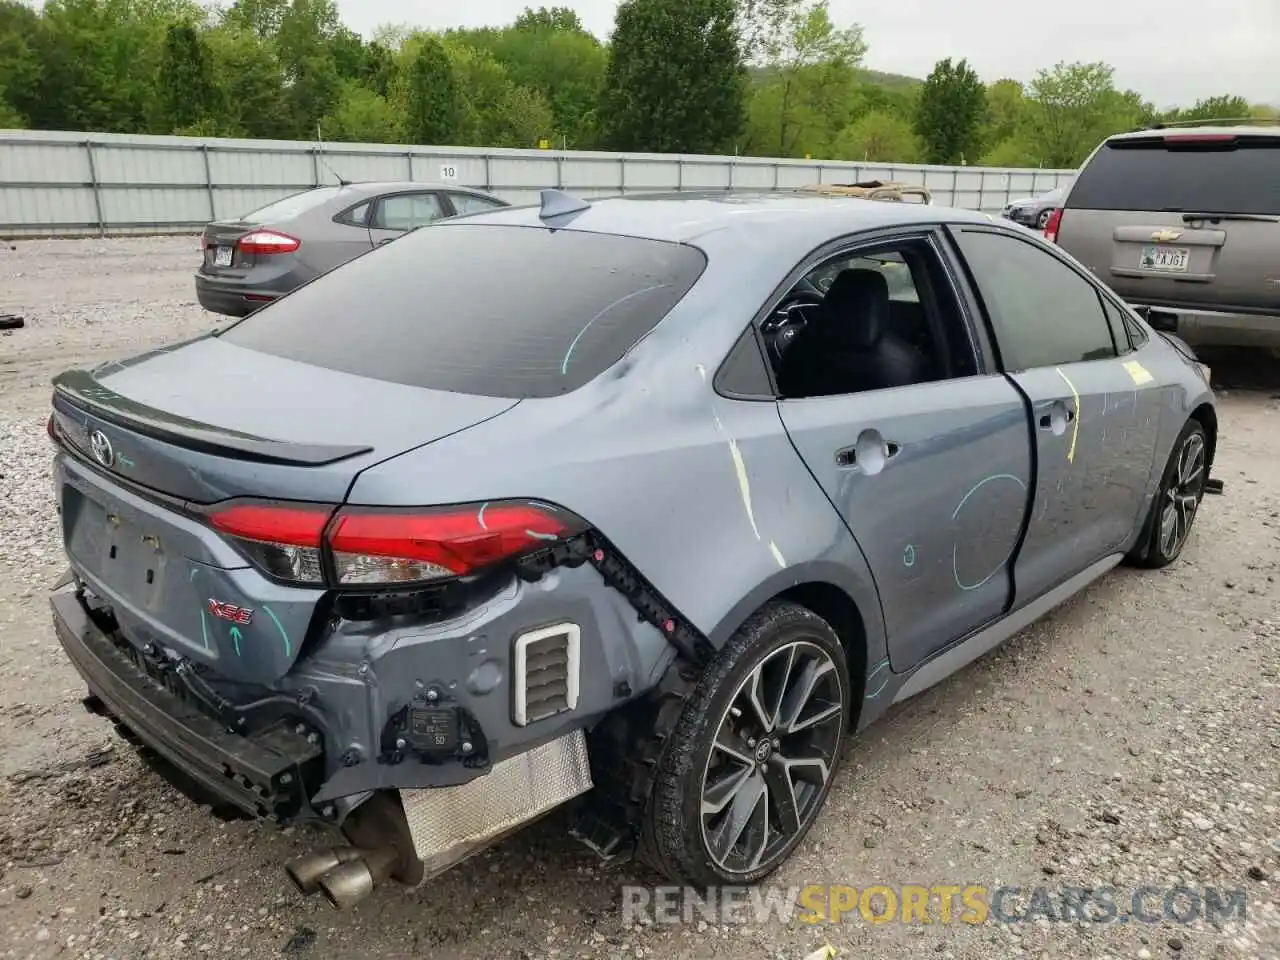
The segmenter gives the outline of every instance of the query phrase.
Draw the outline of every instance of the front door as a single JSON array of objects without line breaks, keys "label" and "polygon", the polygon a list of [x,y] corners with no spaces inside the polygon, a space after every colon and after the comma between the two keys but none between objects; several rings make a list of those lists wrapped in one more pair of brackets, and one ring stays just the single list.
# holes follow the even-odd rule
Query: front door
[{"label": "front door", "polygon": [[1029,400],[1036,444],[1036,492],[1030,523],[1013,571],[1018,603],[1038,596],[1127,544],[1149,479],[1152,453],[1141,426],[1155,382],[1136,359],[1125,359],[1129,342],[1119,343],[1102,295],[1091,279],[1036,241],[981,227],[954,230],[956,242],[970,268],[986,310],[1007,376]]}]

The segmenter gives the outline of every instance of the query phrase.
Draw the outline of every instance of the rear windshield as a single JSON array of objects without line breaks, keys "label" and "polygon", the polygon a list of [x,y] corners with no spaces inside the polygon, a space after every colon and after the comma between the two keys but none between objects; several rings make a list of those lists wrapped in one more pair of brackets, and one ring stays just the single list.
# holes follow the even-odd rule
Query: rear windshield
[{"label": "rear windshield", "polygon": [[257,209],[241,217],[241,222],[250,223],[263,223],[288,219],[320,206],[337,196],[341,189],[341,186],[316,188],[292,195]]},{"label": "rear windshield", "polygon": [[1070,208],[1101,210],[1192,212],[1280,215],[1280,137],[1246,136],[1227,143],[1201,142],[1168,143],[1161,137],[1113,141],[1101,148],[1079,174],[1066,204]]},{"label": "rear windshield", "polygon": [[292,360],[380,380],[447,391],[511,398],[549,397],[576,389],[615,363],[668,313],[696,282],[706,264],[704,254],[688,245],[613,235],[457,221],[426,226],[355,259],[226,329],[221,336],[230,343]]}]

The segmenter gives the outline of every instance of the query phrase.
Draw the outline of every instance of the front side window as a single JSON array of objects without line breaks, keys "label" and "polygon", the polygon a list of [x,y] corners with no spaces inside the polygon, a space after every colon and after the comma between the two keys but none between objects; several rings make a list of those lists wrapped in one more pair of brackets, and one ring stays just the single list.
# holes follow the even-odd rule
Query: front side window
[{"label": "front side window", "polygon": [[1111,330],[1096,287],[1050,253],[1021,238],[986,230],[962,230],[956,232],[956,242],[971,272],[989,318],[1006,372],[1116,357]]}]

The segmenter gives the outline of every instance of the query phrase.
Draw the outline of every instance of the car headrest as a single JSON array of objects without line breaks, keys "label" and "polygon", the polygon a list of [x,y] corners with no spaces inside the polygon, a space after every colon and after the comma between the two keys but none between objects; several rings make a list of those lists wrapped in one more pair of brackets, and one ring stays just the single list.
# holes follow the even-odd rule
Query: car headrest
[{"label": "car headrest", "polygon": [[860,350],[869,349],[877,344],[889,323],[890,300],[887,281],[879,271],[861,268],[850,268],[840,272],[829,287],[816,313],[815,321],[823,327],[824,336],[847,347]]}]

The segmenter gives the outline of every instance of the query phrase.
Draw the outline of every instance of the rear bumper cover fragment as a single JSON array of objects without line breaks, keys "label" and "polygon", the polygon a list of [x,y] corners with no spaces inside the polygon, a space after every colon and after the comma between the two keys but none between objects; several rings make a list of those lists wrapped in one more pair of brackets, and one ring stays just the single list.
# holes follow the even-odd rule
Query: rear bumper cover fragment
[{"label": "rear bumper cover fragment", "polygon": [[295,818],[306,809],[305,780],[312,778],[322,759],[322,750],[283,723],[246,735],[232,733],[149,677],[94,621],[75,591],[65,590],[50,597],[55,632],[66,653],[108,715],[132,733],[144,744],[210,793],[251,816],[268,817],[283,821]]}]

